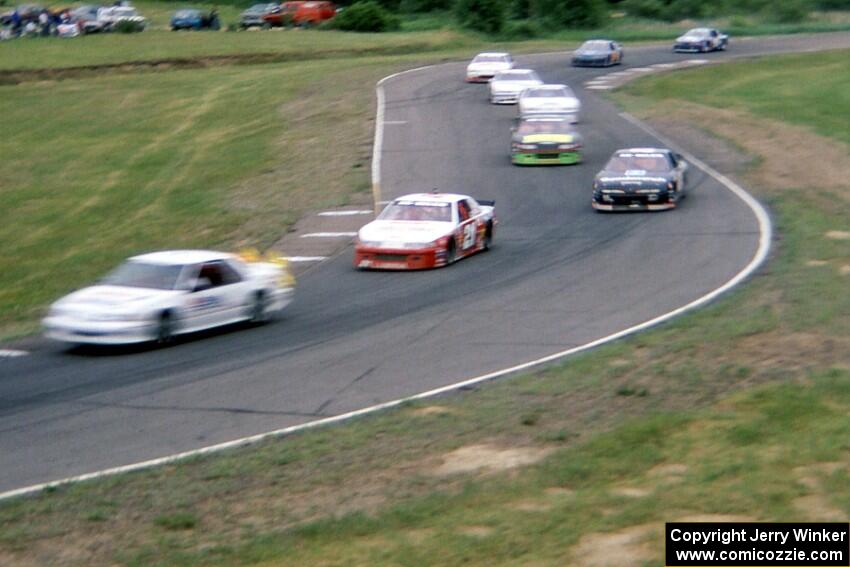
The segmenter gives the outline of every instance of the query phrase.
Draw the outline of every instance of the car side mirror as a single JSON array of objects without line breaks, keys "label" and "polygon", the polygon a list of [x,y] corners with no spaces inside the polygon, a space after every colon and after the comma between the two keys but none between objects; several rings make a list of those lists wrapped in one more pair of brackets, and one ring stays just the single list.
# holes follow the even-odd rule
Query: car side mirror
[{"label": "car side mirror", "polygon": [[198,292],[206,290],[211,288],[212,284],[210,279],[206,277],[201,277],[196,280],[194,287],[193,286],[192,292]]}]

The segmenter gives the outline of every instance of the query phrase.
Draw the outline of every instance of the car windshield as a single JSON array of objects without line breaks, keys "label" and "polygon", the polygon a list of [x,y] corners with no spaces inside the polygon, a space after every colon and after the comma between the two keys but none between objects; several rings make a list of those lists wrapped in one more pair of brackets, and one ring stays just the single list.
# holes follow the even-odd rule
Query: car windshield
[{"label": "car windshield", "polygon": [[567,88],[560,88],[558,89],[531,89],[527,91],[524,96],[534,98],[561,98],[574,96]]},{"label": "car windshield", "polygon": [[174,289],[183,267],[179,265],[171,265],[153,264],[131,260],[125,262],[101,280],[100,284],[109,285],[135,287],[166,290]]},{"label": "car windshield", "polygon": [[192,10],[186,9],[188,10],[180,10],[175,13],[175,17],[180,18],[188,18],[195,17],[199,15],[199,10]]},{"label": "car windshield", "polygon": [[499,63],[506,62],[506,57],[499,55],[481,55],[477,55],[472,62],[481,63]]},{"label": "car windshield", "polygon": [[253,5],[247,10],[249,11],[262,12],[267,10],[271,5],[267,4],[255,4],[257,5]]},{"label": "car windshield", "polygon": [[522,136],[526,136],[536,134],[571,134],[572,130],[567,120],[526,120],[521,122],[517,129],[517,133]]},{"label": "car windshield", "polygon": [[129,7],[117,7],[113,9],[112,13],[114,16],[129,17],[133,17],[137,15],[135,8]]},{"label": "car windshield", "polygon": [[607,51],[609,47],[609,42],[605,41],[597,40],[592,41],[587,41],[581,46],[580,50],[585,51]]},{"label": "car windshield", "polygon": [[512,71],[508,72],[499,73],[495,78],[495,80],[500,81],[530,81],[537,80],[536,76],[533,72],[529,71]]},{"label": "car windshield", "polygon": [[451,207],[449,203],[439,203],[412,201],[395,201],[386,207],[377,219],[382,220],[421,221],[451,222]]},{"label": "car windshield", "polygon": [[668,171],[670,167],[666,156],[661,153],[623,153],[613,156],[605,167],[605,171],[625,174],[631,171],[664,172]]},{"label": "car windshield", "polygon": [[686,35],[697,36],[707,36],[709,35],[709,31],[708,29],[700,28],[696,28],[698,29],[693,29],[689,31]]}]

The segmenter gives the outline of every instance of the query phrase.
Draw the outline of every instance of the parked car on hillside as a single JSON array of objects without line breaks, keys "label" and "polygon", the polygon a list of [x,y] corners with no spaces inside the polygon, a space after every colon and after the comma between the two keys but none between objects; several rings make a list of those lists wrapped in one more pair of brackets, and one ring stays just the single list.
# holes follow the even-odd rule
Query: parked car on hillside
[{"label": "parked car on hillside", "polygon": [[86,34],[101,32],[105,30],[105,22],[98,19],[98,13],[101,8],[99,5],[85,5],[72,9],[69,14],[72,22],[76,23],[81,33]]},{"label": "parked car on hillside", "polygon": [[145,18],[139,14],[135,7],[131,6],[110,6],[99,8],[97,17],[98,21],[102,23],[104,31],[112,31],[120,22],[131,22],[137,25],[142,29],[146,26],[147,22]]},{"label": "parked car on hillside", "polygon": [[304,27],[316,25],[333,18],[336,14],[336,7],[334,3],[329,1],[321,0],[319,1],[290,1],[281,3],[281,10],[283,19],[293,25]]},{"label": "parked car on hillside", "polygon": [[282,11],[280,5],[273,3],[263,3],[253,5],[241,13],[239,26],[243,29],[254,27],[269,28],[275,25],[282,25],[282,23],[278,24],[273,23],[276,19],[280,21]]},{"label": "parked car on hillside", "polygon": [[188,8],[176,11],[171,17],[170,24],[172,31],[185,30],[199,30],[203,29],[220,30],[220,23],[217,11],[213,10],[208,12],[198,9]]},{"label": "parked car on hillside", "polygon": [[721,33],[717,30],[713,28],[695,28],[690,30],[685,34],[676,39],[673,49],[676,52],[706,52],[718,50],[724,50],[728,47],[729,36]]}]

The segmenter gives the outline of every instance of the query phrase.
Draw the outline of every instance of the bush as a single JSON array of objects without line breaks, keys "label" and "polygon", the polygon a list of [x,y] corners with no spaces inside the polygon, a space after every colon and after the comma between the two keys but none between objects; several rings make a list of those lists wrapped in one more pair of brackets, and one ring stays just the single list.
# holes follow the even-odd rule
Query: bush
[{"label": "bush", "polygon": [[334,17],[331,21],[332,26],[337,29],[345,31],[364,32],[381,32],[394,30],[400,28],[400,22],[397,16],[390,13],[374,0],[363,0],[355,3]]},{"label": "bush", "polygon": [[510,18],[516,20],[525,20],[532,16],[532,4],[531,0],[511,0],[509,6]]},{"label": "bush", "polygon": [[540,27],[532,21],[524,20],[526,21],[510,21],[506,23],[500,37],[505,40],[520,41],[518,40],[532,39],[538,37],[541,33]]},{"label": "bush", "polygon": [[437,11],[444,11],[449,9],[453,5],[453,0],[401,0],[399,4],[399,11],[405,13],[425,13]]},{"label": "bush", "polygon": [[808,19],[809,15],[813,8],[813,6],[810,0],[783,0],[765,8],[765,16],[772,21],[779,23],[797,23]]},{"label": "bush", "polygon": [[505,13],[503,5],[500,0],[457,0],[455,6],[455,14],[458,22],[462,27],[490,34],[495,34],[501,32],[505,24]]},{"label": "bush", "polygon": [[127,34],[140,32],[144,30],[144,25],[140,22],[133,21],[129,20],[120,20],[114,25],[113,30],[118,33],[125,33]]},{"label": "bush", "polygon": [[603,0],[537,0],[533,5],[534,14],[538,19],[548,22],[555,27],[578,28],[594,28],[601,27],[606,21],[608,16],[607,5]]}]

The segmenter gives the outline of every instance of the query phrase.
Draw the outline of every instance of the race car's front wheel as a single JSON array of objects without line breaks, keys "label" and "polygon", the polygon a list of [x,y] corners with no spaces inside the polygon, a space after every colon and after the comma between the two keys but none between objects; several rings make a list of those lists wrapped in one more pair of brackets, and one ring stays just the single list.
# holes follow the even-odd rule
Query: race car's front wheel
[{"label": "race car's front wheel", "polygon": [[170,312],[166,311],[160,315],[159,321],[157,327],[156,342],[159,344],[167,344],[173,341],[174,335],[174,323],[173,318]]},{"label": "race car's front wheel", "polygon": [[446,255],[445,253],[446,261],[446,265],[453,264],[456,260],[456,251],[454,239],[450,239],[446,246]]}]

